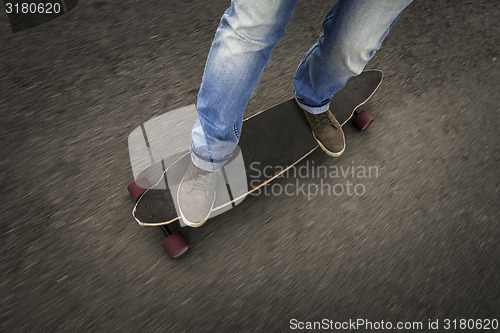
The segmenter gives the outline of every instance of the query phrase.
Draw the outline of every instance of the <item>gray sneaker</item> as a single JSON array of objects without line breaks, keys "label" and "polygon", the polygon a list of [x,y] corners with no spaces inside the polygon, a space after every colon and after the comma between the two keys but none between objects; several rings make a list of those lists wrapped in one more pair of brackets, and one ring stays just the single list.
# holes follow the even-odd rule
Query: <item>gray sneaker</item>
[{"label": "gray sneaker", "polygon": [[198,227],[202,225],[207,221],[214,206],[216,194],[216,186],[217,172],[209,172],[195,166],[192,161],[191,161],[180,183],[177,193],[177,200],[179,211],[184,222],[189,226],[194,227]]},{"label": "gray sneaker", "polygon": [[336,157],[340,156],[345,151],[345,137],[341,126],[333,115],[330,110],[319,114],[312,114],[304,110],[303,111],[312,130],[313,135],[316,140],[323,151],[325,151],[329,156]]}]

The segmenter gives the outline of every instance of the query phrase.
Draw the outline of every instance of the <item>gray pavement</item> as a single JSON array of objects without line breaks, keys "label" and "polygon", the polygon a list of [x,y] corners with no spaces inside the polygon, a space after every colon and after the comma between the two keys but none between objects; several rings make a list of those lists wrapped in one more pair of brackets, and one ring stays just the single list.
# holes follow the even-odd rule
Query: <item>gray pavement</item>
[{"label": "gray pavement", "polygon": [[[14,34],[10,32],[5,14],[0,16],[0,90],[2,219],[0,226],[2,262],[0,332],[111,332],[287,332],[292,318],[302,321],[367,319],[373,322],[422,321],[425,328],[429,319],[500,319],[499,133],[499,62],[498,43],[500,15],[498,1],[424,1],[410,5],[367,67],[385,70],[384,84],[367,107],[376,120],[365,134],[350,128],[346,129],[347,149],[343,156],[333,160],[318,152],[309,160],[317,166],[377,166],[378,177],[348,179],[366,189],[362,196],[267,196],[247,198],[239,207],[211,221],[201,228],[184,230],[195,248],[179,262],[170,262],[161,247],[162,232],[155,228],[140,228],[131,217],[132,204],[125,189],[132,176],[127,147],[127,135],[141,123],[164,112],[194,103],[213,34],[228,1],[115,1],[84,1],[68,14],[35,28]],[[291,96],[293,74],[304,52],[316,41],[330,1],[302,1],[246,110],[249,115]],[[312,179],[300,179],[306,186],[342,182],[347,179]]]}]

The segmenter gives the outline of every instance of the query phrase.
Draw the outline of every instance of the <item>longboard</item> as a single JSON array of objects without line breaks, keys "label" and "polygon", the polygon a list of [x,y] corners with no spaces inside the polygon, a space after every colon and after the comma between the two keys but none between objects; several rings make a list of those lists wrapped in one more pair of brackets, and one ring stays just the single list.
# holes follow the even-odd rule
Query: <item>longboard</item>
[{"label": "longboard", "polygon": [[[210,219],[238,205],[249,195],[273,181],[308,156],[318,148],[318,144],[312,135],[311,130],[303,113],[293,97],[266,110],[257,113],[244,119],[241,139],[230,159],[218,174],[215,204]],[[183,152],[178,151],[174,158],[167,162],[163,159],[151,163],[135,176],[136,180],[129,185],[129,191],[136,202],[132,213],[137,222],[143,226],[161,226],[167,235],[163,243],[164,248],[172,259],[184,254],[190,247],[179,232],[172,234],[165,225],[178,221],[183,225],[175,200],[178,186],[190,161],[190,156],[187,149]],[[381,84],[383,72],[379,70],[367,70],[349,80],[345,87],[334,95],[329,107],[343,127],[352,117],[355,126],[363,130],[374,120],[365,112],[358,109],[369,100]],[[158,180],[152,182],[151,174],[156,175]],[[190,138],[190,130],[183,134]],[[269,170],[275,170],[270,175]],[[162,170],[159,177],[158,170]],[[171,243],[168,238],[174,239]]]}]

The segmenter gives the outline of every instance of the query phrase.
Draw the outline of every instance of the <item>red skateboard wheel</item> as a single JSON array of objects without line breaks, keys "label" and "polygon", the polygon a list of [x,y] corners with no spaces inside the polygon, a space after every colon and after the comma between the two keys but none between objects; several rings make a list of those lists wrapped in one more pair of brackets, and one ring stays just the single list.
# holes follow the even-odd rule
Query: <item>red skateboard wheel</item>
[{"label": "red skateboard wheel", "polygon": [[191,247],[188,243],[184,237],[181,232],[176,232],[165,238],[162,243],[164,249],[168,255],[172,260],[180,257],[186,253]]},{"label": "red skateboard wheel", "polygon": [[373,122],[374,118],[370,116],[367,112],[363,110],[353,117],[353,125],[361,131],[363,131]]},{"label": "red skateboard wheel", "polygon": [[131,182],[127,187],[128,190],[130,194],[134,201],[137,201],[144,192],[149,188],[150,188],[150,184],[146,178],[138,178]]}]

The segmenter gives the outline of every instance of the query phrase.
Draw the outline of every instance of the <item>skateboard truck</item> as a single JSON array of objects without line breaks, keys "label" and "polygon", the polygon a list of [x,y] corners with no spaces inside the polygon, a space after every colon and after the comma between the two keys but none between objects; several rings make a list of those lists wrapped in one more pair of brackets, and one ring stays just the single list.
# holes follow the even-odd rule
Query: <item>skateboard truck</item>
[{"label": "skateboard truck", "polygon": [[[173,233],[167,225],[160,225],[160,227],[166,236],[162,243],[164,249],[168,255],[172,260],[179,258],[187,252],[191,247],[181,232],[175,232]],[[127,187],[128,191],[135,202],[137,202],[140,198],[151,186],[149,182],[146,178],[138,178],[131,182]]]}]

